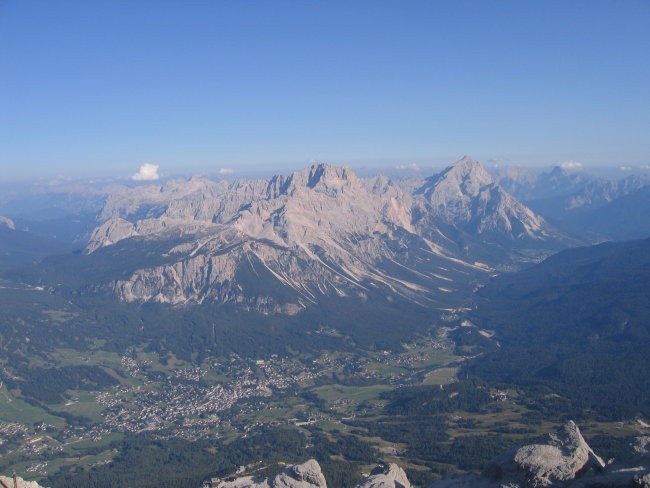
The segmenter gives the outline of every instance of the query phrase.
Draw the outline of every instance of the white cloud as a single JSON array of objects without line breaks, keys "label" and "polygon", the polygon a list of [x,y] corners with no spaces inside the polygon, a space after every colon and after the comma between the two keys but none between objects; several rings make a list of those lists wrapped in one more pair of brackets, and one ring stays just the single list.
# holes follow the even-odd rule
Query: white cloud
[{"label": "white cloud", "polygon": [[401,164],[398,164],[395,168],[399,170],[403,170],[420,171],[420,167],[415,163],[405,163]]},{"label": "white cloud", "polygon": [[234,173],[235,172],[234,169],[230,168],[221,168],[218,170],[218,174],[223,175],[230,175]]},{"label": "white cloud", "polygon": [[646,170],[650,170],[650,164],[648,164],[640,166],[640,169]]},{"label": "white cloud", "polygon": [[562,169],[567,170],[578,170],[583,168],[583,164],[579,162],[572,160],[567,160],[569,161],[564,161],[559,163],[559,165]]},{"label": "white cloud", "polygon": [[159,165],[152,164],[148,163],[143,163],[140,167],[139,171],[133,175],[132,175],[131,179],[137,181],[145,181],[158,180],[160,177],[158,171],[159,169]]},{"label": "white cloud", "polygon": [[620,166],[620,170],[623,171],[631,171],[633,168],[630,166]]}]

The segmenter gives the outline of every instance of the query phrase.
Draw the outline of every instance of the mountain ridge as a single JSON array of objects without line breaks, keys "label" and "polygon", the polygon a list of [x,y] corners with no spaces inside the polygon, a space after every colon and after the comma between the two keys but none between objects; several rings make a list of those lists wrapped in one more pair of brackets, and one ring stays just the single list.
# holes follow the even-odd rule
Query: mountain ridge
[{"label": "mountain ridge", "polygon": [[[492,264],[481,264],[456,241],[469,238],[477,248],[486,239],[500,246],[502,257],[507,254],[506,248],[545,244],[556,248],[565,237],[555,233],[546,222],[502,190],[479,163],[466,156],[417,188],[383,177],[361,179],[348,167],[319,163],[286,176],[277,175],[267,180],[239,180],[229,183],[195,179],[137,188],[110,197],[100,216],[100,221],[86,249],[87,255],[125,239],[140,238],[142,243],[192,237],[188,242],[170,246],[167,253],[176,262],[135,271],[128,280],[117,280],[108,286],[121,298],[128,301],[155,301],[178,304],[215,300],[221,302],[250,303],[261,300],[273,310],[299,310],[317,301],[320,295],[365,295],[370,288],[378,287],[421,304],[443,303],[440,296],[465,287],[461,274],[486,275]],[[264,295],[264,280],[275,280],[294,292],[294,300],[281,302],[275,297]],[[249,268],[250,276],[264,274],[252,291],[238,278],[242,268]]]}]

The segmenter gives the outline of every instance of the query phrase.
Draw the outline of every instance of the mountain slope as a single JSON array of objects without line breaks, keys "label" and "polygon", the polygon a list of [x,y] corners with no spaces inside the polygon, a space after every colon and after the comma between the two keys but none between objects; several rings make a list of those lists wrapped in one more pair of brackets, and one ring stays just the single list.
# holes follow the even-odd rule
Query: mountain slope
[{"label": "mountain slope", "polygon": [[68,252],[72,250],[72,246],[50,239],[45,238],[31,233],[16,229],[13,220],[0,216],[0,269],[5,269],[32,264],[37,262],[49,255],[60,253]]},{"label": "mountain slope", "polygon": [[585,229],[599,236],[605,236],[611,239],[619,240],[634,239],[650,237],[650,213],[645,210],[650,209],[650,186],[645,186],[613,201],[595,210],[585,217],[582,223]]},{"label": "mountain slope", "polygon": [[647,296],[650,279],[650,239],[620,243],[611,243],[564,251],[529,269],[513,274],[500,276],[479,292],[480,302],[471,319],[480,327],[495,330],[494,338],[502,347],[478,360],[471,368],[473,372],[487,379],[526,386],[550,388],[570,403],[589,406],[600,415],[612,418],[619,418],[650,414],[650,403],[646,394],[650,386],[650,381],[646,373],[650,367],[650,358],[647,353],[650,342],[650,305]]}]

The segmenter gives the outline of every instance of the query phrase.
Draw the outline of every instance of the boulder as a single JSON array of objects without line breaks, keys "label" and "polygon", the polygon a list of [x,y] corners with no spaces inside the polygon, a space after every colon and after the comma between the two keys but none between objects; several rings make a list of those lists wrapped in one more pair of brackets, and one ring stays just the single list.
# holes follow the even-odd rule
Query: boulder
[{"label": "boulder", "polygon": [[527,445],[513,451],[509,451],[495,459],[486,472],[496,481],[523,486],[544,487],[558,485],[575,479],[577,475],[592,466],[602,470],[605,466],[604,461],[594,453],[582,436],[578,427],[573,421],[568,421],[557,433],[549,435],[548,443]]},{"label": "boulder", "polygon": [[[37,482],[31,481],[27,481],[20,477],[16,477],[16,485],[15,483],[16,488],[42,488]],[[14,481],[13,477],[4,476],[0,476],[0,488],[14,488]]]},{"label": "boulder", "polygon": [[403,469],[395,464],[392,463],[376,467],[367,478],[359,484],[356,488],[411,488],[411,485]]},{"label": "boulder", "polygon": [[522,488],[565,487],[577,482],[580,477],[588,472],[599,473],[606,467],[604,461],[594,453],[582,436],[578,427],[573,421],[569,421],[554,434],[550,434],[546,443],[528,445],[508,451],[494,459],[486,469],[482,476],[467,476],[454,479],[446,479],[432,483],[428,488]]}]

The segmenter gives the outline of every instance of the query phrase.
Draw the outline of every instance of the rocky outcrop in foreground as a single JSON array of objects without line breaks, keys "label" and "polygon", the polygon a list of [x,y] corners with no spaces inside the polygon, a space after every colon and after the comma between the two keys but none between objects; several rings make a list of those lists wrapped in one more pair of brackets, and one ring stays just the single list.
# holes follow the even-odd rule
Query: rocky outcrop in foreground
[{"label": "rocky outcrop in foreground", "polygon": [[392,463],[375,468],[367,478],[356,487],[358,488],[412,488],[404,470],[395,464]]},{"label": "rocky outcrop in foreground", "polygon": [[37,482],[31,481],[26,481],[20,477],[15,477],[15,484],[13,477],[4,476],[0,476],[0,487],[3,488],[42,488]]},{"label": "rocky outcrop in foreground", "polygon": [[[650,488],[650,436],[636,437],[628,455],[607,464],[592,450],[583,437],[578,427],[573,421],[569,421],[542,443],[528,445],[508,451],[496,457],[480,476],[474,475],[436,481],[427,488],[646,488]],[[318,463],[312,459],[303,464],[290,466],[273,478],[244,477],[229,481],[215,479],[205,483],[204,488],[326,488],[327,484]],[[385,464],[374,469],[356,488],[411,488],[411,484],[402,468],[394,464]]]},{"label": "rocky outcrop in foreground", "polygon": [[531,444],[507,452],[495,458],[481,476],[468,476],[437,481],[429,485],[429,488],[576,488],[629,487],[650,488],[650,454],[647,448],[650,444],[650,437],[637,438],[630,456],[607,465],[589,446],[582,436],[578,427],[573,421],[568,421],[557,433],[549,435],[548,441],[543,444]]},{"label": "rocky outcrop in foreground", "polygon": [[[327,488],[327,484],[317,461],[312,459],[300,465],[293,465],[286,468],[273,478],[266,478],[250,476],[240,478],[230,481],[223,481],[215,478],[204,484],[204,488]],[[408,480],[404,471],[394,463],[377,467],[357,488],[412,488]]]},{"label": "rocky outcrop in foreground", "polygon": [[320,467],[317,461],[312,459],[300,465],[293,465],[286,468],[273,478],[265,478],[253,476],[242,477],[231,481],[224,481],[217,479],[204,483],[204,488],[326,488],[327,484]]},{"label": "rocky outcrop in foreground", "polygon": [[[591,449],[582,436],[578,427],[573,421],[569,421],[554,434],[550,434],[545,443],[527,445],[504,453],[493,460],[481,476],[474,475],[436,481],[427,488],[646,488],[650,488],[650,435],[635,438],[628,455],[607,464]],[[288,466],[274,477],[247,476],[229,480],[214,478],[204,483],[203,488],[327,488],[327,482],[317,461],[312,459],[302,464]],[[355,488],[412,488],[404,470],[395,464],[385,464],[376,468],[358,484]],[[16,478],[16,488],[42,488],[35,482],[27,482],[20,478]],[[0,488],[14,488],[13,479],[5,476],[0,476]]]}]

